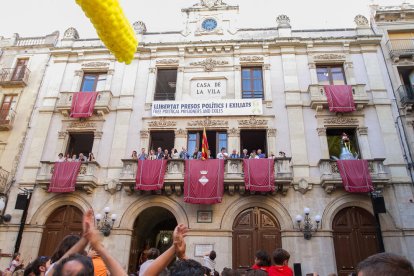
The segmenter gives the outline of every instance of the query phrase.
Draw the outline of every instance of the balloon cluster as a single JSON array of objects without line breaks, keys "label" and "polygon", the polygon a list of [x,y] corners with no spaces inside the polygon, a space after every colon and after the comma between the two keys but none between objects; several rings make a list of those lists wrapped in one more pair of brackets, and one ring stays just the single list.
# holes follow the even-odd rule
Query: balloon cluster
[{"label": "balloon cluster", "polygon": [[94,26],[100,39],[102,40],[105,45],[115,56],[119,62],[124,62],[129,65],[133,59],[138,43],[132,28],[125,16],[117,0],[76,0],[77,4],[80,5],[83,10]]}]

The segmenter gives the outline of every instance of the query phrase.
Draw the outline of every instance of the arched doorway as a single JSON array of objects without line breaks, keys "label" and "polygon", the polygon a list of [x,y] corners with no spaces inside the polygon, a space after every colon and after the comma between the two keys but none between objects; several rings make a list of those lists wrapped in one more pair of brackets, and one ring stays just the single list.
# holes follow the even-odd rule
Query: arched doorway
[{"label": "arched doorway", "polygon": [[82,232],[82,220],[83,214],[81,210],[74,206],[68,205],[57,208],[49,217],[46,222],[39,251],[39,256],[51,256],[63,238],[67,235],[71,234],[75,234],[80,235]]},{"label": "arched doorway", "polygon": [[333,235],[336,261],[338,273],[339,276],[345,276],[356,271],[357,264],[369,256],[379,252],[378,238],[376,232],[376,224],[374,216],[364,209],[357,207],[347,207],[338,212],[334,218],[332,227],[333,229]]},{"label": "arched doorway", "polygon": [[253,265],[256,251],[261,250],[266,250],[270,255],[276,248],[280,248],[282,244],[281,241],[280,227],[276,218],[267,210],[255,207],[256,208],[250,208],[241,212],[236,218],[233,225],[233,268],[243,270],[247,269]]},{"label": "arched doorway", "polygon": [[172,245],[172,234],[174,229],[177,225],[177,221],[173,214],[165,208],[159,207],[151,207],[144,210],[136,219],[134,225],[131,243],[131,245],[128,272],[131,273],[136,272],[139,265],[141,264],[140,259],[144,250],[154,247],[158,248],[162,253]]}]

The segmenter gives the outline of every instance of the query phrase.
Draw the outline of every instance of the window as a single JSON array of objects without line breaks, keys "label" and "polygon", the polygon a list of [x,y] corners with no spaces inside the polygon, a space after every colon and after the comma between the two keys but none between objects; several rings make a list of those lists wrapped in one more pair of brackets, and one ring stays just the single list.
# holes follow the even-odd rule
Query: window
[{"label": "window", "polygon": [[242,98],[247,98],[245,99],[254,98],[259,98],[264,99],[263,86],[262,68],[260,67],[245,67],[243,68],[242,69]]},{"label": "window", "polygon": [[154,98],[155,101],[174,100],[175,100],[176,83],[177,77],[177,69],[158,69],[157,72],[156,88]]},{"label": "window", "polygon": [[240,145],[241,147],[239,153],[242,153],[243,149],[247,149],[249,154],[253,151],[251,150],[256,150],[261,149],[263,154],[264,152],[268,157],[267,146],[267,141],[266,130],[243,130],[241,131],[240,132]]},{"label": "window", "polygon": [[150,148],[149,150],[153,149],[156,153],[158,147],[162,147],[162,150],[166,149],[170,152],[173,147],[174,149],[175,136],[174,131],[151,131],[150,134]]},{"label": "window", "polygon": [[11,81],[19,81],[23,80],[27,66],[28,62],[28,61],[27,57],[26,59],[18,59],[12,77]]},{"label": "window", "polygon": [[[206,131],[207,139],[209,145],[209,149],[211,153],[211,158],[216,158],[217,153],[219,153],[221,148],[224,147],[229,151],[227,147],[227,132],[223,131]],[[190,154],[190,155],[194,152],[196,147],[197,147],[199,151],[201,151],[202,143],[202,139],[201,139],[203,131],[199,131],[189,132],[188,135],[188,142],[187,149]]]},{"label": "window", "polygon": [[16,105],[17,101],[17,96],[9,95],[5,95],[0,109],[0,120],[1,122],[8,121],[10,120],[10,116],[11,112],[15,112]]},{"label": "window", "polygon": [[333,65],[331,66],[317,66],[316,70],[317,70],[318,83],[321,85],[342,85],[346,84],[345,76],[344,73],[342,65]]},{"label": "window", "polygon": [[[346,133],[350,141],[349,144],[349,148],[350,152],[354,155],[359,153],[359,148],[356,135],[356,130],[352,128],[348,128],[344,129],[343,128],[337,129],[339,128],[336,128],[332,129],[327,129],[327,138],[329,151],[329,155],[332,156],[339,158],[341,153],[341,142],[343,133]],[[358,157],[361,158],[361,156]]]},{"label": "window", "polygon": [[100,91],[104,91],[107,75],[106,73],[85,73],[83,77],[83,79],[81,87],[81,92],[89,92]]},{"label": "window", "polygon": [[84,156],[88,157],[89,155],[92,151],[93,146],[94,136],[93,132],[89,132],[85,133],[71,133],[69,136],[69,145],[66,154],[68,154],[72,156],[76,154],[78,158],[80,153],[83,153]]}]

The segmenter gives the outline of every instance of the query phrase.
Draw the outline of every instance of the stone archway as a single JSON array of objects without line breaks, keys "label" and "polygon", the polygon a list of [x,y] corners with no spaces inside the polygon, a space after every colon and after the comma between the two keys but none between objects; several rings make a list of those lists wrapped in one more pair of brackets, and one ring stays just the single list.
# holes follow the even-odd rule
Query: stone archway
[{"label": "stone archway", "polygon": [[131,242],[129,262],[128,269],[128,273],[135,273],[143,260],[143,251],[153,247],[160,249],[161,254],[172,245],[172,233],[177,224],[177,220],[172,212],[165,208],[157,206],[152,206],[144,210],[136,217],[133,228],[133,232]]}]

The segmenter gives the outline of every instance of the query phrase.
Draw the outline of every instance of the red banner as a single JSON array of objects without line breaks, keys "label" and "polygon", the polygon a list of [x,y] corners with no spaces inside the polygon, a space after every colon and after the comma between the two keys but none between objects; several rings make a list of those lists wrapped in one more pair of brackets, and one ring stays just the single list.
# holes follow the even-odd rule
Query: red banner
[{"label": "red banner", "polygon": [[344,187],[347,192],[354,193],[364,193],[373,191],[373,187],[371,178],[368,166],[368,160],[337,160],[337,163]]},{"label": "red banner", "polygon": [[166,169],[167,163],[167,159],[162,159],[158,160],[138,160],[138,165],[136,177],[136,183],[135,190],[160,190],[163,188]]},{"label": "red banner", "polygon": [[195,204],[210,204],[221,203],[224,191],[224,160],[214,159],[209,159],[207,160],[185,160],[185,168],[184,191],[184,202]]},{"label": "red banner", "polygon": [[80,170],[81,162],[55,162],[54,169],[50,185],[49,186],[48,192],[62,193],[75,191],[76,179]]},{"label": "red banner", "polygon": [[275,191],[274,159],[243,159],[244,177],[245,185],[245,189],[247,190],[261,192],[266,192]]},{"label": "red banner", "polygon": [[73,93],[73,94],[70,117],[77,118],[84,118],[91,117],[93,113],[95,104],[98,94],[97,92],[75,92],[77,93]]},{"label": "red banner", "polygon": [[324,88],[328,102],[329,106],[329,110],[332,112],[339,112],[343,113],[348,112],[352,112],[356,110],[352,91],[352,86],[348,85],[325,85]]}]

